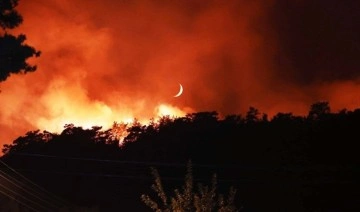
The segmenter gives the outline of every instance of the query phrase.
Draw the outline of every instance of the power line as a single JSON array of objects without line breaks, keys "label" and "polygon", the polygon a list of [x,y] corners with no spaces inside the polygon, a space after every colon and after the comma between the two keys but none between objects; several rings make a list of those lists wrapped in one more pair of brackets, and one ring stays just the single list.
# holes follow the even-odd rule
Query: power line
[{"label": "power line", "polygon": [[[145,176],[127,175],[108,174],[100,173],[92,173],[76,172],[72,172],[52,171],[38,170],[24,169],[19,169],[19,171],[28,172],[35,172],[53,174],[72,175],[80,176],[95,177],[114,178],[119,178],[136,179],[149,180],[153,180],[154,178],[149,176]],[[184,181],[184,178],[168,177],[161,177],[162,180],[173,181]],[[217,179],[218,181],[229,182],[233,182],[238,180],[222,179]],[[194,179],[194,181],[207,181],[210,179],[200,179],[196,178],[198,179]],[[250,180],[248,181],[252,181],[254,180]]]},{"label": "power line", "polygon": [[[318,170],[316,171],[323,170],[329,171],[336,170],[355,170],[355,168],[351,166],[341,165],[343,166],[319,165],[311,165],[313,166],[306,165],[302,166],[298,165],[286,166],[266,166],[252,165],[230,164],[206,164],[192,163],[191,165],[194,167],[206,168],[227,169],[235,169],[265,171],[284,171],[288,170],[293,171]],[[33,157],[55,158],[72,160],[87,161],[109,163],[127,164],[140,165],[152,166],[167,167],[186,167],[187,163],[182,164],[180,163],[166,163],[162,162],[140,161],[119,160],[105,159],[94,158],[76,157],[67,156],[51,155],[31,153],[11,153],[14,155]]]},{"label": "power line", "polygon": [[36,184],[24,176],[20,173],[18,172],[14,169],[9,166],[4,162],[0,159],[0,163],[2,164],[8,169],[27,182],[29,184],[25,184],[27,185],[30,184],[36,188],[47,194],[50,198],[50,196],[58,201],[63,205],[69,205],[69,203],[61,198],[48,191],[42,187]]},{"label": "power line", "polygon": [[[309,184],[348,184],[353,183],[356,181],[346,180],[304,180],[298,179],[300,180],[287,180],[281,179],[269,181],[265,179],[264,180],[256,179],[247,179],[243,178],[239,179],[233,179],[217,178],[217,182],[247,183],[252,182],[271,183],[269,184],[277,183],[282,184],[286,183]],[[28,172],[35,172],[51,174],[73,175],[80,176],[93,177],[116,178],[138,179],[147,180],[152,180],[155,178],[150,176],[128,175],[107,174],[101,173],[94,173],[74,172],[52,171],[39,170],[25,169],[19,169],[19,171]],[[172,181],[184,181],[184,178],[172,177],[167,177],[161,176],[161,180]],[[195,178],[194,181],[209,181],[211,178]]]},{"label": "power line", "polygon": [[[183,167],[187,165],[175,163],[169,163],[153,162],[133,161],[126,161],[116,160],[104,159],[92,158],[74,157],[64,156],[48,155],[40,154],[20,153],[12,153],[15,155],[29,156],[36,157],[58,158],[64,159],[77,160],[90,161],[101,162],[112,163],[131,164],[150,165],[170,166],[179,166]],[[210,166],[208,165],[195,165],[198,166]],[[196,164],[191,164],[194,165]]]},{"label": "power line", "polygon": [[[0,185],[4,188],[14,193],[20,197],[25,199],[43,208],[47,208],[47,211],[53,211],[55,207],[57,210],[58,208],[73,206],[65,201],[44,189],[31,181],[12,168],[2,161],[0,159],[0,163],[13,173],[13,174],[8,173],[4,172],[6,170],[0,170],[0,176],[14,186],[25,192],[26,193],[18,193],[13,187],[12,189],[1,184]],[[25,196],[25,194],[29,194],[30,196],[35,197],[35,201],[30,199]],[[19,177],[27,182],[25,183],[16,178],[18,178]],[[51,209],[49,210],[49,205]]]},{"label": "power line", "polygon": [[[21,190],[22,190],[26,193],[29,194],[36,199],[40,200],[42,202],[50,205],[55,208],[59,207],[45,199],[48,197],[43,194],[39,193],[33,189],[31,189],[27,188],[26,184],[20,182],[13,178],[14,179],[9,179],[12,178],[12,177],[8,175],[2,171],[0,169],[0,177],[11,183],[13,185]],[[5,175],[7,176],[4,176]]]},{"label": "power line", "polygon": [[[29,202],[39,206],[44,209],[48,209],[47,210],[50,208],[45,207],[42,205],[22,195],[22,194],[15,191],[10,188],[9,188],[4,185],[0,183],[0,187],[5,189],[6,190],[0,189],[1,193],[5,194],[5,195],[9,193],[6,193],[6,191],[9,191],[16,195],[15,197],[19,197]],[[32,209],[33,210],[39,211],[37,210],[32,207],[28,205],[25,205],[28,207]],[[13,198],[14,200],[18,200],[18,198]],[[8,196],[10,195],[6,195]]]},{"label": "power line", "polygon": [[[160,166],[179,167],[186,167],[187,165],[188,164],[172,163],[157,162],[135,161],[121,160],[101,159],[95,158],[73,157],[67,156],[47,155],[43,154],[25,153],[11,153],[15,155],[26,156],[35,157],[56,158],[74,160],[90,161],[99,162],[109,163],[130,164],[141,165],[156,166]],[[265,167],[253,166],[235,165],[215,164],[217,165],[211,164],[203,164],[193,163],[191,164],[193,167],[214,168],[240,168],[244,169],[263,170],[267,170],[270,168]]]},{"label": "power line", "polygon": [[36,212],[40,212],[40,211],[33,208],[27,204],[21,201],[13,196],[10,195],[6,193],[1,190],[0,189],[0,193],[1,193],[6,196],[9,197],[9,198],[14,200],[24,206],[31,210],[35,211]]}]

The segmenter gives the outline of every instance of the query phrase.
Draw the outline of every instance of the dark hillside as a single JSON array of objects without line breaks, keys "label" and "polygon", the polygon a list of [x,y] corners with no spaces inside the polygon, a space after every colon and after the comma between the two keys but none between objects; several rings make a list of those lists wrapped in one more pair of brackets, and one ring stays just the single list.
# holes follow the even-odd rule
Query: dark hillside
[{"label": "dark hillside", "polygon": [[296,116],[289,113],[279,113],[270,120],[263,116],[254,108],[250,108],[246,116],[232,115],[220,120],[216,112],[203,112],[191,114],[181,118],[164,117],[157,122],[146,126],[135,124],[127,129],[129,133],[121,147],[117,146],[118,141],[111,130],[102,131],[100,127],[89,129],[67,125],[62,133],[58,134],[36,131],[30,132],[14,141],[12,145],[4,146],[3,161],[33,181],[76,205],[87,206],[97,206],[103,211],[114,211],[124,209],[140,211],[147,209],[140,200],[140,194],[151,193],[150,187],[152,180],[149,167],[157,167],[168,189],[182,184],[187,161],[192,159],[195,179],[198,182],[209,182],[213,173],[217,173],[220,191],[224,191],[231,185],[238,189],[237,204],[243,206],[243,211],[348,211],[360,208],[360,184],[358,184],[360,159],[358,152],[360,117],[360,110],[331,113],[326,103],[317,103],[312,106],[307,117]]}]

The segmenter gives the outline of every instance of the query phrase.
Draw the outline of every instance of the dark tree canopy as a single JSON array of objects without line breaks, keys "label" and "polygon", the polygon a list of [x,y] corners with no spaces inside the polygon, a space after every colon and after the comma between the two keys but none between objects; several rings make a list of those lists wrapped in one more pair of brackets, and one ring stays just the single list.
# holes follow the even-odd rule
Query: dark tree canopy
[{"label": "dark tree canopy", "polygon": [[330,113],[331,110],[328,102],[324,101],[322,102],[318,102],[311,105],[310,110],[308,116],[309,118],[314,119],[319,119],[320,117]]},{"label": "dark tree canopy", "polygon": [[149,167],[154,166],[161,174],[167,195],[173,196],[173,188],[179,188],[182,184],[183,164],[190,159],[193,163],[197,178],[193,181],[209,184],[207,180],[208,174],[216,173],[219,177],[218,192],[224,193],[230,185],[238,189],[237,199],[233,202],[244,207],[245,211],[360,211],[359,200],[360,185],[358,182],[360,159],[358,152],[360,109],[331,112],[329,102],[318,102],[311,105],[308,116],[297,116],[291,113],[279,113],[268,120],[260,116],[262,112],[252,106],[245,115],[229,115],[223,119],[218,117],[218,112],[197,112],[178,118],[164,117],[147,125],[143,125],[136,120],[128,125],[114,123],[113,129],[103,130],[97,126],[87,130],[69,123],[61,133],[32,131],[4,146],[2,160],[40,185],[77,205],[89,207],[98,206],[99,211],[147,211],[139,198],[141,194],[152,194],[150,188],[153,179],[149,174]]},{"label": "dark tree canopy", "polygon": [[22,22],[23,20],[21,15],[14,9],[18,4],[18,0],[1,0],[0,3],[0,26],[3,30],[8,29],[12,29],[19,26]]},{"label": "dark tree canopy", "polygon": [[27,59],[33,56],[39,57],[41,52],[34,50],[36,49],[24,43],[26,36],[22,34],[16,37],[10,34],[6,34],[0,38],[0,81],[5,81],[9,77],[11,73],[23,73],[32,72],[36,70],[36,66],[29,65],[26,61]]},{"label": "dark tree canopy", "polygon": [[27,59],[34,56],[36,57],[40,56],[40,51],[37,51],[35,48],[24,43],[27,37],[23,34],[16,36],[7,33],[6,29],[12,29],[19,26],[23,20],[20,14],[14,9],[18,5],[18,0],[0,0],[0,26],[5,33],[0,33],[0,82],[5,80],[12,74],[16,74],[23,73],[32,72],[36,70],[36,65],[31,65],[26,62]]}]

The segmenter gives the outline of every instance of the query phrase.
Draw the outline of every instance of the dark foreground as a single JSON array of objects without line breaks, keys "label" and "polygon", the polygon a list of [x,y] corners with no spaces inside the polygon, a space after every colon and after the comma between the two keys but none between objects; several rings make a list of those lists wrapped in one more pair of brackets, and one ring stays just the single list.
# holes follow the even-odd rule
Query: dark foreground
[{"label": "dark foreground", "polygon": [[[150,211],[140,200],[141,194],[148,194],[157,197],[150,187],[153,182],[149,167],[154,167],[159,170],[167,193],[171,196],[174,188],[183,185],[187,161],[192,160],[194,181],[209,185],[213,172],[218,175],[218,193],[227,194],[229,186],[237,188],[236,205],[244,211],[358,211],[360,207],[360,195],[359,170],[360,160],[357,147],[359,139],[358,128],[360,121],[360,110],[331,113],[323,102],[313,105],[307,117],[302,117],[281,113],[269,120],[253,108],[249,110],[245,117],[232,115],[220,120],[215,112],[207,112],[191,114],[184,118],[163,118],[159,122],[146,126],[136,124],[127,128],[128,134],[121,149],[117,146],[118,141],[114,133],[114,129],[120,129],[118,124],[106,132],[97,127],[87,130],[68,124],[61,134],[35,131],[17,139],[13,144],[4,148],[5,152],[2,160],[15,170],[1,166],[0,189],[3,203],[7,198],[5,194],[11,194],[43,212],[55,208],[78,206],[96,208],[100,211]],[[14,170],[50,192],[39,191],[27,181],[17,175]],[[30,192],[26,192],[10,182],[22,183],[23,187],[29,187]]]}]

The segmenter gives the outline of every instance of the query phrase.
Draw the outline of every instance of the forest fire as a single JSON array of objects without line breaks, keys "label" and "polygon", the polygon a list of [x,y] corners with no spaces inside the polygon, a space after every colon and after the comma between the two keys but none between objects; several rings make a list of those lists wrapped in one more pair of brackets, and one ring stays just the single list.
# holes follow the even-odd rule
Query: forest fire
[{"label": "forest fire", "polygon": [[[358,128],[360,121],[360,23],[360,5],[358,1],[314,0],[189,0],[164,1],[154,0],[93,0],[89,1],[79,0],[0,0],[0,146],[0,211],[120,211],[189,211],[360,211],[358,178],[360,159],[358,152]],[[185,178],[179,175],[186,169]]]},{"label": "forest fire", "polygon": [[[38,65],[38,71],[25,75],[13,75],[1,85],[0,104],[0,143],[6,143],[29,130],[39,129],[59,132],[69,123],[86,127],[97,125],[110,128],[114,121],[121,122],[136,119],[144,122],[163,115],[182,116],[189,112],[200,111],[217,111],[222,114],[245,113],[250,105],[271,116],[279,112],[292,112],[296,114],[306,114],[310,104],[320,100],[328,100],[335,111],[345,107],[351,109],[358,107],[359,78],[356,73],[360,60],[349,60],[346,56],[356,55],[358,50],[354,44],[359,40],[345,30],[357,28],[336,26],[340,29],[335,32],[320,13],[306,13],[314,20],[325,20],[320,30],[321,39],[311,34],[294,34],[293,23],[308,24],[298,21],[295,11],[277,13],[278,9],[285,7],[300,9],[317,8],[322,4],[298,2],[287,4],[282,1],[210,1],[172,2],[162,3],[155,1],[93,1],[89,2],[56,0],[52,1],[39,0],[35,1],[20,1],[18,8],[24,19],[23,25],[10,33],[25,33],[29,43],[42,51],[42,56],[29,62]],[[180,81],[187,91],[178,98],[174,98]],[[305,50],[292,52],[301,45],[309,51],[317,51],[313,60]],[[332,65],[335,60],[337,64],[344,64],[344,70]],[[335,42],[337,36],[343,36],[344,43]],[[335,50],[341,52],[343,56],[335,58]],[[308,40],[314,41],[315,47],[309,46]],[[314,63],[314,67],[309,66],[307,59]],[[334,20],[340,14],[333,14]],[[326,14],[332,15],[331,9]]]}]

